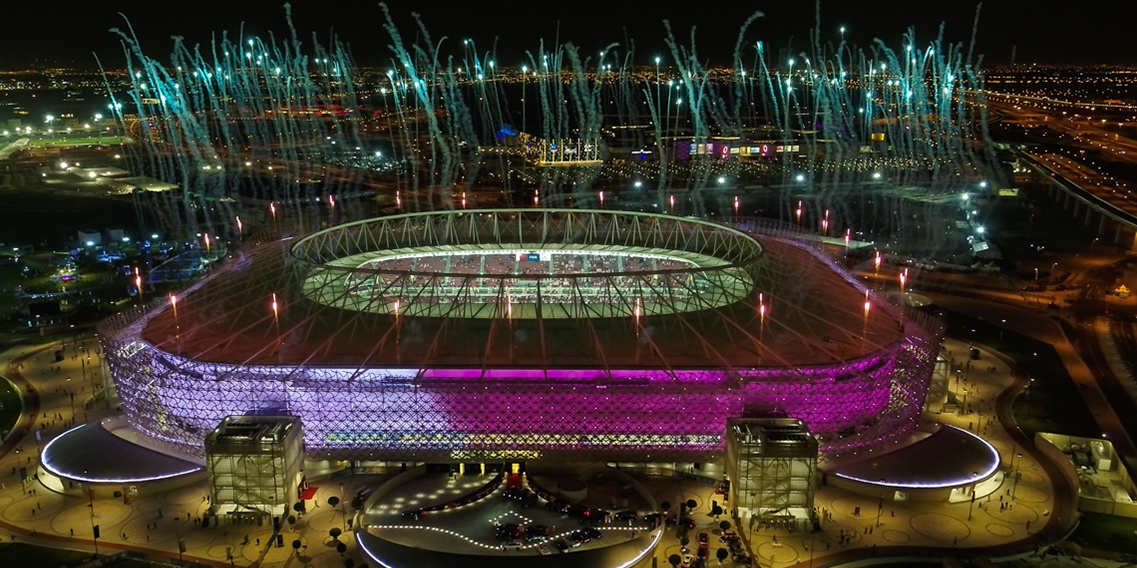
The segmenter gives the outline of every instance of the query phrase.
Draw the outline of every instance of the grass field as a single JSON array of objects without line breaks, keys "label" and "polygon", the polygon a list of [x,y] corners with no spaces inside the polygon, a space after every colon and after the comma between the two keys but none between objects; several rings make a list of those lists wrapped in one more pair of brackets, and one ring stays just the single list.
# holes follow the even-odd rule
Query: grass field
[{"label": "grass field", "polygon": [[14,386],[7,379],[0,379],[0,418],[0,433],[6,434],[13,428],[22,412],[22,408],[20,398],[18,393]]},{"label": "grass field", "polygon": [[1130,554],[1137,554],[1137,519],[1131,519],[1101,514],[1085,513],[1077,529],[1070,539],[1084,548]]},{"label": "grass field", "polygon": [[37,139],[31,142],[30,146],[37,147],[62,146],[95,145],[107,145],[118,144],[121,142],[121,138],[117,136],[108,135],[101,137],[80,137],[62,138],[54,139],[50,138],[46,139]]},{"label": "grass field", "polygon": [[971,318],[947,310],[943,311],[949,326],[949,334],[972,339],[977,343],[990,346],[1011,358],[1034,381],[1030,389],[1016,398],[1012,410],[1016,421],[1028,436],[1033,437],[1035,432],[1052,432],[1075,436],[1100,437],[1102,432],[1085,404],[1077,387],[1067,373],[1061,360],[1051,346],[1027,337],[1004,331],[988,322]]}]

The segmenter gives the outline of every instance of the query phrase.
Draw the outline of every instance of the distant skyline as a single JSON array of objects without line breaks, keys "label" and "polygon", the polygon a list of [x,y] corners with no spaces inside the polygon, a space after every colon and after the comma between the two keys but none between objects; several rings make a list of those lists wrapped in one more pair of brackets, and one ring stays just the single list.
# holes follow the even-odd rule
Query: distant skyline
[{"label": "distant skyline", "polygon": [[[696,26],[695,44],[701,59],[713,65],[728,64],[741,25],[752,13],[763,12],[744,35],[747,42],[764,41],[775,56],[791,44],[794,52],[805,51],[816,22],[816,4],[807,2],[686,2],[681,9],[668,9],[654,2],[559,2],[485,0],[461,3],[387,2],[405,42],[414,42],[418,30],[410,14],[419,13],[434,43],[446,36],[451,45],[470,37],[481,54],[495,49],[504,66],[524,64],[524,50],[537,51],[540,42],[574,43],[587,53],[617,42],[626,53],[626,37],[634,41],[637,63],[648,64],[658,54],[668,60],[663,21],[668,19],[679,44],[690,45],[691,26]],[[284,2],[226,0],[163,3],[135,0],[92,2],[45,10],[45,4],[24,1],[5,6],[4,48],[0,49],[0,66],[9,69],[32,65],[94,67],[96,53],[106,67],[119,69],[125,60],[117,37],[110,28],[128,29],[125,14],[148,55],[162,60],[172,50],[171,36],[181,36],[190,44],[208,44],[213,33],[237,34],[243,23],[246,35],[288,37]],[[1097,1],[1074,4],[1049,0],[1033,1],[989,1],[980,9],[975,51],[986,65],[1009,63],[1014,48],[1018,63],[1137,63],[1137,50],[1132,48],[1132,24],[1123,14],[1132,12],[1128,1]],[[945,41],[969,45],[978,2],[949,0],[937,3],[887,1],[820,1],[822,41],[839,41],[843,25],[847,42],[866,48],[878,38],[891,48],[899,47],[908,28],[914,26],[918,44],[933,40],[943,23]],[[378,2],[321,2],[302,0],[292,2],[292,22],[306,46],[314,34],[324,44],[333,32],[349,46],[358,64],[383,66],[390,58],[384,15]]]}]

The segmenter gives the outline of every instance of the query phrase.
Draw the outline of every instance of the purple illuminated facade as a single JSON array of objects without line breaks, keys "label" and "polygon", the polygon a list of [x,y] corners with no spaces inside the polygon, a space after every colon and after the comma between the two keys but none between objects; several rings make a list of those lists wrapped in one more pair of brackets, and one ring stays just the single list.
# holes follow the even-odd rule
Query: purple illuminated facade
[{"label": "purple illuminated facade", "polygon": [[[542,459],[657,461],[710,461],[721,457],[728,417],[781,415],[800,418],[819,436],[823,453],[835,454],[884,443],[908,431],[921,411],[940,337],[928,325],[880,304],[864,309],[865,289],[818,252],[788,234],[752,222],[730,227],[686,219],[606,211],[526,210],[415,214],[342,226],[292,241],[269,242],[250,252],[244,264],[225,267],[178,297],[176,316],[167,303],[105,321],[100,330],[107,359],[127,417],[140,431],[199,455],[205,435],[227,415],[251,413],[300,415],[309,456],[336,459],[431,461]],[[442,250],[533,250],[545,254],[670,254],[688,261],[677,275],[652,273],[520,274],[392,272],[389,263],[377,263],[383,288],[368,305],[342,283],[360,281],[360,260],[408,249],[408,241],[433,255]],[[504,282],[497,302],[463,290],[497,276]],[[534,302],[514,305],[517,286],[534,288]],[[555,305],[539,303],[547,287],[558,289]],[[602,292],[604,278],[618,279],[621,285]],[[561,291],[586,287],[576,301]],[[556,311],[588,317],[541,317]],[[268,305],[274,295],[280,301],[275,314]]]}]

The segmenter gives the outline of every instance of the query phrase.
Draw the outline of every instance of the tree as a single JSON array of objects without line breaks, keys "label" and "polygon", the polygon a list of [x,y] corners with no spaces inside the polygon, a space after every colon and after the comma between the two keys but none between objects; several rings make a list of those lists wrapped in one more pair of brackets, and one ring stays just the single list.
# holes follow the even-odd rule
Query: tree
[{"label": "tree", "polygon": [[678,567],[682,559],[678,554],[673,554],[668,557],[668,563],[673,567]]},{"label": "tree", "polygon": [[334,527],[329,530],[329,534],[333,539],[338,541],[338,537],[343,533],[339,527]]},{"label": "tree", "polygon": [[729,521],[724,520],[719,523],[719,526],[722,531],[726,531],[730,529],[732,525]]},{"label": "tree", "polygon": [[693,499],[690,499],[685,502],[687,509],[692,510],[696,508],[697,506],[697,502]]},{"label": "tree", "polygon": [[297,519],[295,515],[289,515],[286,519],[290,526],[294,525],[297,521]]},{"label": "tree", "polygon": [[687,545],[689,544],[690,540],[688,535],[685,534],[680,537],[679,541],[681,545],[681,550],[686,551],[687,549]]},{"label": "tree", "polygon": [[349,557],[344,559],[344,568],[354,568],[355,564],[355,560]]},{"label": "tree", "polygon": [[341,542],[337,542],[336,547],[337,552],[341,554],[341,555],[345,553],[347,549],[347,547],[345,543]]},{"label": "tree", "polygon": [[729,554],[728,550],[725,548],[719,547],[716,552],[716,557],[720,562],[720,563],[724,561],[728,558]]},{"label": "tree", "polygon": [[[333,512],[337,506],[341,504],[341,499],[336,496],[332,496],[327,499],[328,505],[333,508]],[[346,522],[347,520],[346,515],[341,508],[339,512],[343,515],[344,530],[346,530]],[[334,519],[334,513],[333,515],[333,521]]]},{"label": "tree", "polygon": [[716,505],[714,506],[713,506],[710,512],[710,516],[717,517],[723,514],[723,510],[721,506]]},{"label": "tree", "polygon": [[356,494],[352,499],[350,504],[353,509],[357,511],[361,510],[365,503],[365,499],[360,494]]},{"label": "tree", "polygon": [[292,541],[292,547],[294,550],[294,554],[295,552],[298,556],[298,552],[302,545],[302,542],[298,539]]}]

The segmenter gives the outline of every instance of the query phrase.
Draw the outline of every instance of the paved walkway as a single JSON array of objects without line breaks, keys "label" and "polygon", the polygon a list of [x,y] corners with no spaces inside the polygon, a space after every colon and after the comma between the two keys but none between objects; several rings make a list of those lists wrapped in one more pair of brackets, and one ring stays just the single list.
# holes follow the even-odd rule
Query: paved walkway
[{"label": "paved walkway", "polygon": [[[350,500],[357,489],[377,484],[379,476],[352,476],[341,482],[315,477],[313,483],[320,486],[313,503],[321,504],[300,517],[295,525],[285,523],[283,548],[269,547],[272,525],[228,525],[200,527],[200,519],[208,507],[205,480],[173,490],[139,496],[128,504],[122,499],[87,498],[57,494],[31,478],[38,468],[38,449],[75,424],[116,413],[100,404],[90,410],[83,409],[92,391],[92,370],[98,370],[98,343],[93,339],[15,348],[0,356],[9,362],[5,376],[20,389],[29,405],[25,417],[2,447],[0,461],[0,539],[94,552],[92,525],[100,525],[99,553],[106,554],[129,550],[169,559],[179,559],[178,539],[185,540],[184,560],[212,566],[239,566],[342,568],[345,555],[360,563],[351,535],[339,538],[349,548],[343,557],[336,550],[337,542],[328,535],[331,527],[346,527],[345,513],[351,517]],[[328,496],[340,496],[343,506],[335,510],[327,506]],[[19,467],[26,468],[29,480],[21,484]],[[56,363],[54,354],[58,349],[64,352],[63,360]],[[302,544],[297,554],[291,547],[295,539]]]},{"label": "paved walkway", "polygon": [[[201,528],[197,523],[207,507],[205,481],[123,503],[123,499],[96,499],[89,508],[87,499],[56,494],[34,481],[22,485],[12,469],[18,465],[35,472],[36,441],[31,432],[40,432],[40,446],[72,425],[74,420],[94,420],[112,411],[82,409],[91,391],[90,368],[98,368],[96,344],[91,341],[12,349],[9,377],[26,393],[31,385],[35,421],[22,425],[0,461],[0,528],[13,538],[40,544],[92,551],[92,523],[101,526],[100,553],[133,550],[167,558],[177,558],[179,537],[186,543],[185,559],[214,566],[234,565],[341,567],[344,563],[328,530],[346,525],[344,514],[325,505],[333,494],[348,504],[356,489],[379,483],[377,477],[353,476],[340,481],[314,480],[320,487],[315,502],[324,504],[283,529],[285,548],[268,547],[272,526],[235,525]],[[958,411],[932,415],[928,417],[972,431],[990,441],[1000,452],[1009,470],[1014,455],[1013,474],[1000,479],[1001,486],[973,504],[967,498],[955,503],[886,502],[877,522],[877,499],[825,486],[818,490],[816,506],[832,515],[817,534],[745,527],[739,529],[762,566],[825,566],[890,550],[927,554],[929,550],[1000,556],[1011,551],[1032,549],[1041,529],[1050,540],[1071,520],[1072,501],[1050,483],[1054,472],[1012,425],[998,419],[996,410],[1007,411],[1015,378],[1011,374],[1012,364],[983,349],[979,361],[965,360],[967,344],[951,339],[946,346],[960,370],[947,386],[961,400],[966,389],[968,404]],[[688,533],[692,541],[699,532],[711,533],[711,558],[722,544],[718,540],[720,520],[709,516],[712,501],[723,502],[713,485],[669,477],[648,477],[642,480],[659,501],[696,501],[693,517],[699,525]],[[674,530],[666,532],[654,555],[661,566],[667,566],[667,556],[683,553]],[[340,537],[357,563],[361,562],[351,537]],[[54,362],[53,353],[63,347],[64,361]],[[294,540],[301,542],[297,553],[290,547]]]},{"label": "paved walkway", "polygon": [[[973,503],[966,497],[953,503],[885,502],[878,521],[878,497],[859,495],[827,485],[817,490],[815,505],[832,516],[816,533],[746,527],[732,527],[742,535],[761,567],[828,566],[878,555],[910,554],[914,556],[983,555],[998,557],[1035,549],[1038,542],[1050,542],[1070,527],[1074,503],[1067,493],[1053,486],[1051,466],[1015,427],[997,415],[996,410],[1009,411],[1009,403],[1018,379],[1012,375],[1013,364],[980,346],[981,358],[974,362],[966,358],[968,343],[950,338],[944,348],[960,371],[949,383],[949,390],[962,402],[964,389],[967,393],[967,405],[958,411],[938,413],[934,406],[926,417],[972,431],[990,442],[1001,454],[1006,472],[1017,474],[1002,476]],[[712,533],[710,553],[712,559],[720,546],[718,521],[707,514],[711,500],[722,500],[712,486],[672,478],[648,483],[659,499],[694,498],[700,504],[693,516],[699,524],[689,535],[704,531]],[[666,534],[655,555],[659,566],[667,566],[668,555],[683,554],[673,529]]]}]

